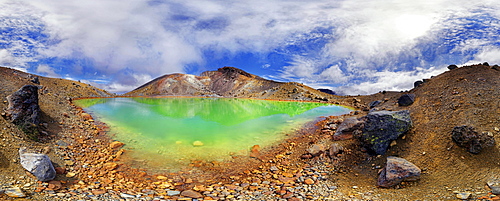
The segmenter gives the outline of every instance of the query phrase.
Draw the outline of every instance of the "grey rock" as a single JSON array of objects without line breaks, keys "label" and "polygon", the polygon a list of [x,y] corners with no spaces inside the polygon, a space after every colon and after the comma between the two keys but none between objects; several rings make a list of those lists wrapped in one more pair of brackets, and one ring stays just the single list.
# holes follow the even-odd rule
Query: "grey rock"
[{"label": "grey rock", "polygon": [[18,187],[12,187],[14,188],[9,188],[5,189],[5,192],[4,192],[7,196],[12,197],[21,198],[26,197],[26,196],[22,190]]},{"label": "grey rock", "polygon": [[415,100],[415,94],[405,94],[401,96],[398,100],[398,105],[401,106],[408,106],[413,104]]},{"label": "grey rock", "polygon": [[457,193],[456,196],[458,199],[465,200],[469,199],[470,196],[471,198],[471,193],[467,192],[460,192],[462,193]]},{"label": "grey rock", "polygon": [[127,198],[130,199],[136,198],[136,196],[124,193],[120,193],[120,197],[127,199]]},{"label": "grey rock", "polygon": [[500,195],[500,180],[495,180],[497,181],[491,181],[487,182],[488,187],[492,190],[492,193],[496,195]]},{"label": "grey rock", "polygon": [[7,100],[9,104],[6,113],[10,118],[11,122],[18,126],[29,138],[34,140],[38,140],[38,133],[39,135],[38,126],[40,119],[41,111],[38,102],[38,87],[33,85],[26,85],[11,95],[7,96]]},{"label": "grey rock", "polygon": [[363,117],[365,123],[361,132],[358,137],[363,145],[368,149],[379,155],[382,155],[386,153],[387,149],[392,141],[397,139],[401,135],[407,132],[412,126],[412,122],[410,116],[410,112],[407,110],[403,110],[401,111],[382,111],[370,112],[367,116]]},{"label": "grey rock", "polygon": [[321,144],[315,144],[311,145],[308,149],[305,150],[313,156],[316,156],[322,153],[326,150],[325,146]]},{"label": "grey rock", "polygon": [[47,155],[43,154],[29,153],[25,153],[27,149],[23,147],[19,149],[20,161],[21,164],[23,168],[24,168],[35,176],[36,176],[38,180],[43,181],[49,181],[54,179],[56,175],[55,169],[54,168],[50,159]]},{"label": "grey rock", "polygon": [[451,134],[453,141],[457,143],[458,145],[467,149],[471,153],[476,154],[480,153],[483,148],[490,147],[495,145],[495,141],[494,137],[486,132],[480,133],[476,132],[474,127],[470,126],[464,126],[458,126],[454,127]]},{"label": "grey rock", "polygon": [[420,179],[421,170],[417,166],[410,162],[402,158],[390,156],[387,158],[387,162],[386,167],[384,167],[380,173],[377,183],[378,186],[384,187],[388,188],[396,185],[404,181],[415,181]]},{"label": "grey rock", "polygon": [[351,118],[346,118],[338,127],[333,137],[334,140],[340,140],[353,138],[352,137],[353,132],[362,128],[364,121],[362,121],[358,119],[355,117],[349,117]]},{"label": "grey rock", "polygon": [[381,103],[383,102],[380,100],[375,100],[377,101],[373,101],[369,103],[369,108],[373,108],[380,104]]},{"label": "grey rock", "polygon": [[341,153],[344,149],[342,146],[337,143],[334,143],[330,145],[329,154],[331,158],[336,157],[337,154]]}]

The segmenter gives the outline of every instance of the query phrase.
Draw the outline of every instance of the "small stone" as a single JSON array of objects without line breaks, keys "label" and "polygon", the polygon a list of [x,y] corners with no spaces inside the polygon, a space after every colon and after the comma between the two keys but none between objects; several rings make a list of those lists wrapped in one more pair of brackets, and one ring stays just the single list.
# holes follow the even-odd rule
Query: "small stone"
[{"label": "small stone", "polygon": [[304,180],[304,183],[308,185],[314,184],[315,183],[314,180],[310,179],[312,178],[308,178]]},{"label": "small stone", "polygon": [[26,197],[26,196],[19,187],[15,187],[11,188],[5,189],[5,192],[4,192],[7,196],[11,197],[15,197],[20,198]]},{"label": "small stone", "polygon": [[199,193],[198,192],[191,190],[186,190],[182,192],[181,195],[181,196],[193,198],[199,198],[204,197]]},{"label": "small stone", "polygon": [[278,168],[275,166],[271,166],[270,169],[272,171],[278,171]]},{"label": "small stone", "polygon": [[167,180],[168,178],[164,176],[160,175],[156,177],[158,180]]},{"label": "small stone", "polygon": [[180,191],[167,191],[167,195],[170,196],[175,196],[180,194]]},{"label": "small stone", "polygon": [[77,173],[69,172],[66,174],[66,177],[71,178],[75,176],[76,174]]},{"label": "small stone", "polygon": [[107,163],[106,163],[102,166],[106,169],[109,170],[113,170],[117,168],[118,166],[119,165],[113,162],[109,162]]},{"label": "small stone", "polygon": [[48,184],[48,188],[52,190],[58,190],[62,188],[62,185],[60,181],[59,181],[51,180],[53,181],[49,181]]},{"label": "small stone", "polygon": [[92,194],[97,195],[103,194],[107,192],[106,191],[101,189],[94,189],[93,191],[92,189]]},{"label": "small stone", "polygon": [[202,146],[205,144],[203,142],[199,141],[194,141],[193,144],[193,146],[198,147]]},{"label": "small stone", "polygon": [[66,169],[62,167],[55,167],[56,174],[64,174],[66,171]]},{"label": "small stone", "polygon": [[72,166],[76,163],[74,161],[70,160],[65,160],[65,164],[68,166]]},{"label": "small stone", "polygon": [[123,198],[128,199],[126,198],[130,199],[137,198],[133,195],[132,195],[124,193],[120,193],[120,197]]},{"label": "small stone", "polygon": [[125,144],[124,143],[117,141],[113,141],[115,142],[110,143],[109,147],[113,149],[121,147]]},{"label": "small stone", "polygon": [[463,200],[467,200],[471,195],[471,193],[467,192],[464,193],[464,192],[460,193],[457,193],[456,196],[457,198]]}]

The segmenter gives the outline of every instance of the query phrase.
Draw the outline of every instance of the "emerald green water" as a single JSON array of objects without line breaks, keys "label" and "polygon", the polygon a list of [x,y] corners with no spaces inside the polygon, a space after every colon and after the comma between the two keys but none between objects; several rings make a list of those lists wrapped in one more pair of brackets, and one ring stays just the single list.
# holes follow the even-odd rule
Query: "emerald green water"
[{"label": "emerald green water", "polygon": [[[264,147],[274,144],[285,138],[287,134],[320,116],[338,115],[347,113],[351,110],[344,107],[322,103],[271,101],[247,99],[209,98],[104,98],[102,99],[83,99],[75,101],[78,106],[82,107],[100,121],[104,122],[111,127],[111,137],[126,144],[126,149],[133,150],[128,154],[143,165],[168,169],[175,169],[187,164],[193,160],[204,160],[209,161],[230,159],[231,155],[247,155],[253,145]],[[201,142],[202,147],[195,144]]]}]

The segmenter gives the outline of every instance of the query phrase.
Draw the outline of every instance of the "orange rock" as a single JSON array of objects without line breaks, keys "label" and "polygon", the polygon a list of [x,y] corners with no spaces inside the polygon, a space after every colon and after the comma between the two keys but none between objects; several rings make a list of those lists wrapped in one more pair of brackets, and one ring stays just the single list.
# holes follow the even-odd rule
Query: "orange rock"
[{"label": "orange rock", "polygon": [[93,191],[92,189],[92,194],[97,195],[103,194],[107,192],[106,191],[101,189],[94,189]]},{"label": "orange rock", "polygon": [[87,113],[82,112],[80,115],[84,120],[92,120],[93,119],[91,115]]},{"label": "orange rock", "polygon": [[310,185],[315,183],[314,180],[313,180],[309,178],[308,178],[304,180],[304,183]]},{"label": "orange rock", "polygon": [[109,162],[107,163],[106,163],[102,166],[106,169],[109,170],[113,170],[117,168],[118,166],[119,165],[113,162]]},{"label": "orange rock", "polygon": [[110,143],[109,147],[113,149],[121,147],[125,144],[119,141],[115,141],[111,143]]}]

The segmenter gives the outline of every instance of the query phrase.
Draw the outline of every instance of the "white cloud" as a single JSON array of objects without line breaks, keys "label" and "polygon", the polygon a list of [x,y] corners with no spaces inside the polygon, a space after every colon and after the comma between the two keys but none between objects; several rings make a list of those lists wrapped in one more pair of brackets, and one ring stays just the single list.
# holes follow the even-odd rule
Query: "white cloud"
[{"label": "white cloud", "polygon": [[45,64],[40,64],[42,65],[38,65],[38,66],[35,71],[35,72],[43,75],[49,77],[57,78],[61,76],[55,72],[54,69],[49,66]]},{"label": "white cloud", "polygon": [[436,68],[432,67],[428,69],[419,68],[414,71],[408,71],[398,72],[390,71],[372,72],[371,76],[368,76],[368,80],[372,81],[367,81],[357,84],[349,85],[335,88],[334,90],[340,94],[350,95],[367,94],[371,94],[376,93],[380,91],[401,91],[408,90],[412,89],[415,81],[425,79],[443,73],[448,68],[444,67]]},{"label": "white cloud", "polygon": [[[422,1],[404,0],[349,0],[271,1],[265,0],[243,1],[209,1],[203,0],[181,1],[172,0],[162,1],[145,1],[127,0],[121,1],[99,0],[78,1],[56,0],[37,1],[33,0],[2,0],[0,4],[2,11],[0,15],[0,32],[2,27],[18,27],[20,37],[37,31],[47,35],[47,39],[39,40],[28,37],[12,42],[0,52],[0,64],[7,64],[26,69],[28,63],[44,58],[83,59],[95,64],[94,69],[71,63],[56,72],[69,76],[97,71],[97,77],[110,79],[107,89],[119,91],[136,87],[151,78],[167,73],[182,72],[191,64],[206,65],[203,51],[212,51],[214,57],[229,57],[248,52],[265,55],[274,51],[287,55],[291,60],[287,66],[279,67],[272,64],[254,67],[273,69],[281,74],[260,76],[325,86],[351,83],[346,89],[364,91],[399,89],[409,84],[382,78],[386,75],[395,76],[400,73],[411,78],[422,74],[410,74],[416,67],[427,68],[433,65],[426,60],[419,45],[436,42],[443,30],[448,30],[452,33],[463,33],[469,21],[462,19],[480,14],[485,10],[500,19],[500,4],[492,0],[477,1],[463,0],[426,0]],[[474,30],[491,38],[472,37],[464,40],[451,50],[442,54],[478,51],[473,60],[495,61],[499,52],[496,46],[489,47],[499,25],[494,22],[488,25],[492,30]],[[417,64],[404,64],[399,57],[415,58]],[[316,47],[309,47],[307,42],[320,40]],[[305,47],[296,51],[286,48],[290,46]],[[45,72],[42,65],[40,72],[56,74],[54,70]],[[0,37],[0,46],[7,40]],[[451,35],[449,41],[455,40],[455,35]],[[371,90],[363,86],[373,85]]]}]

